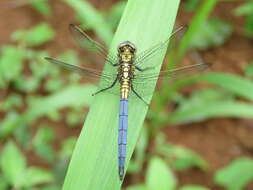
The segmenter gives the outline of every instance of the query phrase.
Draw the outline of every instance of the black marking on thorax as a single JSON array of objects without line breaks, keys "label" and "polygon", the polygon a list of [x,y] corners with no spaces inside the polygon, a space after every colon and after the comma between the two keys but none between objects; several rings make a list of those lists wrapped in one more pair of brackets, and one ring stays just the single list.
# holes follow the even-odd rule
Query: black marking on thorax
[{"label": "black marking on thorax", "polygon": [[130,84],[134,76],[134,65],[133,65],[136,48],[135,47],[131,42],[127,41],[122,43],[121,43],[118,48],[119,55],[118,53],[119,61],[120,63],[118,72],[120,84]]}]

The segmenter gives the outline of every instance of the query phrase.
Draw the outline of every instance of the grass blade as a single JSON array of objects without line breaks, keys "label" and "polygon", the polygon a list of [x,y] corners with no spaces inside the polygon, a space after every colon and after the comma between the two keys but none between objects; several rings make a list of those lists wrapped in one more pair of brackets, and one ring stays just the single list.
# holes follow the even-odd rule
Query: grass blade
[{"label": "grass blade", "polygon": [[[104,93],[96,95],[85,122],[83,130],[77,142],[67,174],[63,188],[63,190],[78,190],[82,189],[97,190],[113,190],[120,189],[121,183],[118,176],[117,155],[117,139],[119,103],[119,97]],[[179,3],[179,0],[170,1],[166,0],[155,1],[151,0],[129,0],[124,12],[118,28],[114,37],[111,48],[115,52],[117,45],[121,42],[127,40],[131,41],[136,44],[138,50],[145,50],[161,41],[167,39],[171,32],[173,27]],[[129,161],[141,129],[148,107],[139,100],[130,99],[129,112],[129,126],[127,154],[127,165]],[[165,51],[144,64],[148,65],[154,63],[161,64],[165,54]],[[150,95],[149,100],[152,99]]]},{"label": "grass blade", "polygon": [[246,103],[231,101],[223,102],[225,101],[216,101],[218,102],[213,102],[200,105],[187,110],[177,111],[168,116],[168,122],[173,123],[183,123],[197,121],[204,120],[209,118],[228,117],[245,118],[252,119],[253,117],[253,105]]},{"label": "grass blade", "polygon": [[208,1],[204,1],[202,6],[201,6],[199,10],[192,20],[190,25],[189,29],[186,34],[183,38],[181,42],[176,56],[173,63],[178,63],[182,57],[185,53],[191,42],[194,36],[199,29],[199,28],[206,20],[210,13],[213,9],[218,1],[216,0],[206,0]]},{"label": "grass blade", "polygon": [[183,87],[196,82],[204,81],[210,84],[212,84],[220,87],[227,90],[232,93],[240,97],[253,101],[253,94],[251,93],[253,90],[253,84],[250,80],[237,75],[229,74],[230,73],[209,72],[211,73],[205,73],[195,77],[195,76],[187,78],[188,79],[179,80],[174,83],[172,87],[173,91]]}]

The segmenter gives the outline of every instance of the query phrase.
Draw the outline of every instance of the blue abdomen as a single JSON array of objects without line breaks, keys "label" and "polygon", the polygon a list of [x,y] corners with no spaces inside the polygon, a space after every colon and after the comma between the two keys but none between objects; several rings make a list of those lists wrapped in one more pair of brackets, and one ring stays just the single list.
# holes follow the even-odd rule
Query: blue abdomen
[{"label": "blue abdomen", "polygon": [[119,176],[121,180],[123,179],[124,175],[124,171],[126,155],[127,134],[128,122],[128,99],[122,98],[124,99],[120,99],[120,105],[119,120],[118,139],[118,152],[119,170]]}]

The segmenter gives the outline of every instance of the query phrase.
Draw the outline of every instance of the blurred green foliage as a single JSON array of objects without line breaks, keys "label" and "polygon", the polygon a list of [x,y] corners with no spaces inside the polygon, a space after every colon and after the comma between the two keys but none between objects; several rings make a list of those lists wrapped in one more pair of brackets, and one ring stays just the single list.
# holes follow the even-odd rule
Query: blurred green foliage
[{"label": "blurred green foliage", "polygon": [[224,186],[227,190],[233,190],[244,189],[246,184],[253,181],[253,160],[249,158],[239,158],[235,160],[230,164],[230,165],[221,169],[217,171],[216,175],[214,177],[215,182],[220,185]]},{"label": "blurred green foliage", "polygon": [[53,181],[54,179],[53,175],[50,172],[40,168],[34,167],[27,167],[27,162],[25,157],[24,156],[17,147],[12,141],[11,141],[6,144],[1,153],[0,163],[2,174],[7,185],[11,185],[13,188],[22,189],[28,189],[39,184],[48,183]]},{"label": "blurred green foliage", "polygon": [[232,27],[230,23],[223,21],[219,19],[209,19],[209,20],[205,22],[201,25],[200,26],[193,36],[193,38],[190,45],[190,48],[194,48],[196,49],[203,50],[207,49],[211,47],[216,47],[221,45],[224,44],[231,35],[232,31]]},{"label": "blurred green foliage", "polygon": [[[91,93],[96,89],[93,85],[80,85],[81,76],[71,74],[66,75],[58,68],[45,62],[43,58],[50,53],[36,48],[54,39],[55,35],[54,29],[48,23],[41,23],[31,28],[16,31],[11,35],[12,45],[6,44],[0,49],[0,89],[3,94],[0,104],[0,111],[4,116],[0,123],[1,156],[0,161],[0,190],[12,189],[37,190],[59,190],[63,182],[69,161],[76,142],[76,137],[67,137],[56,151],[54,144],[57,135],[52,123],[59,125],[66,124],[71,127],[77,126],[84,118],[83,107],[89,107],[92,101]],[[146,126],[141,135],[128,170],[129,174],[136,175],[142,172],[147,164],[145,172],[145,183],[127,187],[126,190],[148,190],[152,189],[163,190],[209,190],[207,188],[196,185],[189,185],[181,187],[173,172],[196,167],[204,172],[208,170],[208,163],[198,154],[184,147],[172,144],[166,141],[161,129],[171,124],[189,123],[203,121],[211,118],[224,117],[253,118],[252,94],[253,88],[253,67],[251,62],[244,70],[244,76],[239,77],[235,75],[222,73],[209,73],[196,76],[186,77],[176,81],[168,89],[167,84],[162,84],[161,91],[155,94],[152,106],[147,116]],[[189,48],[202,50],[223,45],[229,38],[233,31],[233,24],[218,18],[207,19],[218,1],[208,0],[201,4],[198,0],[188,0],[184,7],[188,11],[195,11],[189,30],[180,44],[174,60],[175,66]],[[103,12],[95,9],[88,2],[79,0],[65,0],[65,2],[75,10],[78,21],[88,30],[93,30],[108,47],[126,4],[125,0],[118,2],[108,11]],[[214,182],[224,187],[228,190],[239,190],[244,188],[247,183],[253,179],[253,160],[248,158],[238,158],[229,165],[217,171],[214,176]],[[253,36],[253,6],[252,1],[246,1],[232,12],[237,16],[246,16],[244,29],[246,36]],[[53,14],[48,0],[36,0],[29,4],[43,15],[49,17]],[[180,88],[203,81],[213,86],[195,91],[187,97],[179,93]],[[38,157],[49,164],[52,169],[47,169],[31,166],[26,157],[31,151]],[[58,55],[60,59],[78,66],[80,62],[76,51],[69,49]],[[169,102],[176,104],[177,108],[170,113],[163,106]],[[62,114],[63,109],[67,109],[67,113]],[[148,150],[152,142],[152,151]],[[51,122],[40,122],[45,119]],[[33,133],[30,129],[34,124]]]},{"label": "blurred green foliage", "polygon": [[244,26],[244,31],[247,36],[251,36],[252,38],[253,34],[253,4],[252,0],[247,0],[246,2],[238,7],[234,10],[234,14],[237,16],[245,16],[246,18],[246,20]]},{"label": "blurred green foliage", "polygon": [[12,35],[12,39],[13,41],[17,41],[20,43],[25,45],[26,46],[37,46],[41,45],[46,42],[51,40],[54,39],[54,35],[55,35],[53,30],[47,23],[43,23],[36,26],[29,30],[19,30],[13,33]]},{"label": "blurred green foliage", "polygon": [[48,0],[33,0],[35,1],[31,1],[31,6],[43,15],[46,16],[51,16],[52,12],[51,8],[49,4]]}]

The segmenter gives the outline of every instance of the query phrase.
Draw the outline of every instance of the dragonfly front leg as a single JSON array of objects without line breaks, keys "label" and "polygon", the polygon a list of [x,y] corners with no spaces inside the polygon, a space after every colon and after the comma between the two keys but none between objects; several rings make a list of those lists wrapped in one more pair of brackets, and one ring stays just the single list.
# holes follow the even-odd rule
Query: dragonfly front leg
[{"label": "dragonfly front leg", "polygon": [[96,95],[109,89],[115,86],[116,83],[118,79],[118,77],[116,77],[116,78],[112,84],[112,85],[106,88],[100,90],[92,94],[92,96]]}]

